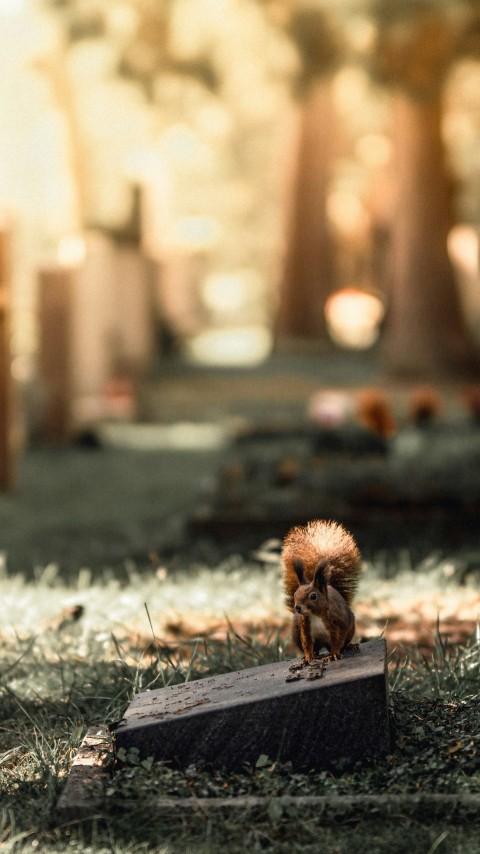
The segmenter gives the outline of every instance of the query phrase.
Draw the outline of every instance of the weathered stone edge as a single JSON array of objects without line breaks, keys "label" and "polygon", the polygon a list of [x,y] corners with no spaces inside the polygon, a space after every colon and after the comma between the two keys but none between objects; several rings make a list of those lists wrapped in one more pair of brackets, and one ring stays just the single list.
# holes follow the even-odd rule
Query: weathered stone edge
[{"label": "weathered stone edge", "polygon": [[114,739],[106,725],[99,725],[88,729],[73,762],[66,784],[58,800],[55,811],[55,819],[63,821],[73,821],[91,817],[103,807],[105,798],[105,788],[108,777],[108,772],[114,756]]},{"label": "weathered stone edge", "polygon": [[[185,817],[186,813],[211,816],[240,812],[255,815],[280,815],[284,812],[300,810],[314,814],[318,817],[349,816],[360,810],[368,811],[373,815],[385,816],[400,812],[426,817],[447,816],[480,820],[480,794],[466,794],[456,795],[437,793],[401,794],[372,794],[317,796],[244,796],[228,798],[157,798],[153,805],[149,802],[149,810],[153,810],[158,818]],[[75,758],[66,784],[57,804],[54,817],[61,822],[75,822],[92,819],[103,814],[106,801],[105,790],[108,782],[109,768],[114,758],[114,740],[107,726],[89,727]],[[119,812],[138,811],[141,806],[138,801],[121,800],[117,806]]]}]

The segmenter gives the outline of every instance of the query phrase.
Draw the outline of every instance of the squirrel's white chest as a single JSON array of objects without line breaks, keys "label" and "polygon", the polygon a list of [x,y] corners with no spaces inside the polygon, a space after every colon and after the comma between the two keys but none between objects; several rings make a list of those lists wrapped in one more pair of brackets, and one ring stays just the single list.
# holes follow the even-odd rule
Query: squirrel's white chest
[{"label": "squirrel's white chest", "polygon": [[320,616],[314,615],[310,615],[309,619],[310,623],[311,632],[313,639],[321,639],[326,637],[328,638],[330,637],[330,633],[323,620]]}]

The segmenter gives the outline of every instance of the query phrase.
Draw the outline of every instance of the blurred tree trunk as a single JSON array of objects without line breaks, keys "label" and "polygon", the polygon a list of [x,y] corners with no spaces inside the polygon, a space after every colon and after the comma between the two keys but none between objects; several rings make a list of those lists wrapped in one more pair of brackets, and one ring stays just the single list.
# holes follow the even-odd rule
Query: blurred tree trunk
[{"label": "blurred tree trunk", "polygon": [[447,169],[441,129],[443,83],[449,68],[459,50],[463,17],[455,21],[433,0],[419,0],[414,3],[393,4],[388,0],[378,0],[377,11],[380,35],[376,56],[376,72],[392,90],[393,133],[396,146],[397,203],[391,226],[390,267],[390,301],[383,342],[385,365],[393,373],[423,375],[468,373],[479,368],[480,362],[463,314],[453,271],[447,252],[447,235],[453,224],[453,183]]},{"label": "blurred tree trunk", "polygon": [[467,370],[475,366],[477,358],[462,312],[453,272],[447,252],[447,235],[453,224],[452,205],[452,183],[446,168],[441,133],[441,104],[439,98],[415,100],[398,90],[393,99],[393,119],[397,150],[398,198],[391,231],[390,276],[390,302],[384,337],[385,364],[393,372],[412,374]]},{"label": "blurred tree trunk", "polygon": [[332,100],[331,84],[329,78],[313,81],[304,101],[297,155],[297,169],[287,234],[287,244],[277,323],[278,335],[284,337],[325,337],[326,329],[323,306],[334,284],[334,251],[325,211],[326,200],[335,135],[335,112]]},{"label": "blurred tree trunk", "polygon": [[330,176],[330,169],[335,150],[337,123],[332,88],[332,76],[342,54],[338,27],[329,11],[308,3],[303,6],[296,3],[291,6],[291,15],[287,29],[298,50],[301,66],[298,84],[302,108],[300,134],[296,154],[296,172],[286,239],[286,250],[277,319],[277,333],[280,338],[313,338],[326,340],[327,336],[323,306],[334,284],[334,247],[326,216],[326,201]]}]

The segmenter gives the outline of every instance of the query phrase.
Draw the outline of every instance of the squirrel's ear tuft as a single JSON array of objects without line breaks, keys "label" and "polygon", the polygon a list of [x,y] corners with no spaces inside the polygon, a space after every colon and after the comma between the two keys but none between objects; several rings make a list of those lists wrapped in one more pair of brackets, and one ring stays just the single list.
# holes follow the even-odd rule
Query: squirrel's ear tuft
[{"label": "squirrel's ear tuft", "polygon": [[293,559],[292,566],[297,576],[300,585],[304,585],[306,583],[304,573],[304,567],[303,562],[299,559]]},{"label": "squirrel's ear tuft", "polygon": [[327,594],[327,586],[329,574],[329,564],[327,560],[323,559],[317,565],[314,572],[313,579],[314,584],[322,593]]}]

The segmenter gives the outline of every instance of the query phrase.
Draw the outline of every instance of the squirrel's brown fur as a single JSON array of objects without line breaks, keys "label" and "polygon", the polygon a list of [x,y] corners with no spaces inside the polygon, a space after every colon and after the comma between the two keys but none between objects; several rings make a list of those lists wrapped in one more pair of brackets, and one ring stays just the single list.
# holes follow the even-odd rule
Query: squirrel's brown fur
[{"label": "squirrel's brown fur", "polygon": [[355,621],[351,607],[358,585],[361,568],[359,550],[352,536],[338,522],[315,520],[304,525],[292,528],[285,538],[282,551],[283,567],[283,579],[286,605],[293,613],[293,637],[296,644],[303,652],[306,660],[310,661],[321,646],[327,646],[333,659],[340,657],[341,650],[350,643],[354,633]]},{"label": "squirrel's brown fur", "polygon": [[297,526],[291,529],[284,539],[282,557],[284,566],[283,577],[286,605],[292,612],[294,594],[299,585],[298,578],[293,566],[294,560],[302,560],[305,577],[309,581],[313,580],[314,570],[320,561],[328,560],[330,567],[329,583],[337,589],[350,607],[353,602],[358,586],[361,571],[359,550],[352,536],[341,524],[332,521],[314,520],[303,526]]}]

